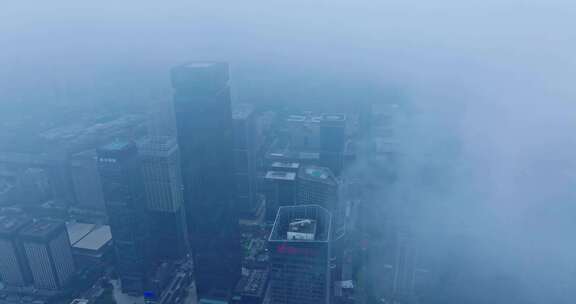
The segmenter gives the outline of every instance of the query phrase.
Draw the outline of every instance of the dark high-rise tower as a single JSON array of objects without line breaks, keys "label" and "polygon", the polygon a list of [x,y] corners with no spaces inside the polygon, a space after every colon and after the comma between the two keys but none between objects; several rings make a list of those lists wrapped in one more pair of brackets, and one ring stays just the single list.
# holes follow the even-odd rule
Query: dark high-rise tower
[{"label": "dark high-rise tower", "polygon": [[234,148],[234,162],[235,168],[234,172],[236,191],[235,201],[239,208],[240,213],[245,216],[254,214],[257,208],[256,199],[256,159],[255,161],[256,138],[255,119],[253,106],[250,104],[236,104],[233,108],[233,112]]},{"label": "dark high-rise tower", "polygon": [[240,259],[241,255],[239,238],[238,211],[234,203],[235,188],[233,178],[234,167],[233,158],[233,126],[232,122],[228,64],[217,62],[199,62],[187,64],[174,68],[171,75],[174,92],[174,104],[184,186],[184,195],[195,261],[196,282],[200,298],[227,297],[227,293],[235,284],[240,274]]},{"label": "dark high-rise tower", "polygon": [[323,114],[320,124],[320,158],[322,165],[329,168],[336,176],[340,175],[343,165],[344,154],[346,138],[346,116],[343,114]]},{"label": "dark high-rise tower", "polygon": [[117,271],[120,278],[123,292],[133,294],[142,294],[146,277],[150,268],[149,259],[150,244],[148,242],[149,235],[146,214],[146,204],[144,200],[144,189],[142,181],[140,164],[136,144],[127,142],[114,142],[97,150],[98,165],[105,203],[111,229],[116,255]]}]

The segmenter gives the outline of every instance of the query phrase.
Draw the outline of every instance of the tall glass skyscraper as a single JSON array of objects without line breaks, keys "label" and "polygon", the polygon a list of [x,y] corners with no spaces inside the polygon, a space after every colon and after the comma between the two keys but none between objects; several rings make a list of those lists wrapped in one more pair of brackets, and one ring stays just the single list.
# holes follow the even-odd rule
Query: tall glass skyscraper
[{"label": "tall glass skyscraper", "polygon": [[235,189],[234,185],[233,138],[233,129],[229,80],[229,64],[218,62],[195,62],[176,67],[172,70],[171,77],[174,90],[174,102],[178,139],[181,155],[182,172],[184,184],[184,196],[195,261],[195,272],[199,298],[226,298],[240,276],[241,260],[238,220],[238,209],[234,201]]},{"label": "tall glass skyscraper", "polygon": [[117,270],[121,282],[122,292],[127,293],[141,295],[144,290],[147,275],[150,271],[150,251],[148,223],[146,215],[146,208],[139,156],[136,145],[130,142],[115,142],[98,149],[97,154],[98,167],[103,190],[103,194],[115,247]]}]

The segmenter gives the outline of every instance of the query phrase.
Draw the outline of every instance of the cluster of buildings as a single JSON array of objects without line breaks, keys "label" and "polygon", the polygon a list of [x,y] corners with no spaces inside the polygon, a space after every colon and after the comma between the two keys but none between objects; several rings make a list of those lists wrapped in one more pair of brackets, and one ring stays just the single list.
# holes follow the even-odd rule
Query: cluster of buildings
[{"label": "cluster of buildings", "polygon": [[[281,116],[268,112],[262,112],[247,104],[232,104],[228,64],[219,62],[193,62],[172,69],[174,132],[148,132],[140,117],[136,116],[99,123],[89,128],[58,128],[41,133],[45,141],[62,143],[58,154],[0,153],[0,169],[27,172],[30,190],[28,215],[0,217],[0,274],[6,288],[32,288],[36,290],[63,290],[74,275],[93,265],[108,266],[118,279],[121,292],[136,296],[144,295],[148,303],[184,303],[189,285],[193,281],[199,304],[309,303],[332,303],[344,294],[353,299],[353,281],[346,253],[352,233],[355,203],[348,199],[345,169],[354,160],[347,115],[307,113]],[[8,206],[10,199],[5,193],[25,186],[10,183],[12,179],[0,177],[0,199]],[[247,243],[249,254],[242,248],[245,226],[240,220],[247,220],[256,232]],[[38,212],[55,206],[65,206],[62,212]],[[165,125],[155,120],[154,125]]]},{"label": "cluster of buildings", "polygon": [[10,288],[16,291],[45,292],[56,291],[68,283],[75,271],[75,265],[72,254],[72,250],[65,224],[57,221],[31,219],[24,215],[0,215],[0,272],[2,276],[2,281],[6,288]]}]

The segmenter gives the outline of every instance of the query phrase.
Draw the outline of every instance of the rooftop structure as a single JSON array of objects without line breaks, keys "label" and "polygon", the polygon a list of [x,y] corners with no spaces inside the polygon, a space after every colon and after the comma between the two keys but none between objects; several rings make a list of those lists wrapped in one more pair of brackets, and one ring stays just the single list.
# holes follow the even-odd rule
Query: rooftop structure
[{"label": "rooftop structure", "polygon": [[300,164],[296,162],[290,162],[278,161],[274,161],[271,165],[272,168],[276,168],[293,169],[298,169],[300,166]]},{"label": "rooftop structure", "polygon": [[289,224],[287,235],[287,240],[314,240],[316,235],[316,230],[317,228],[316,221],[312,219],[293,219]]},{"label": "rooftop structure", "polygon": [[[281,241],[279,242],[292,241],[299,242],[303,241],[328,242],[331,240],[331,226],[332,214],[326,209],[317,205],[299,205],[297,206],[284,206],[279,208],[273,228],[269,238],[269,242]],[[289,235],[293,235],[296,231],[295,229],[301,229],[300,232],[304,234],[312,234],[315,236],[311,239],[289,238]]]},{"label": "rooftop structure", "polygon": [[185,67],[190,68],[206,68],[214,66],[214,65],[218,63],[214,62],[207,62],[201,61],[203,62],[191,62],[184,65]]},{"label": "rooftop structure", "polygon": [[283,180],[287,180],[291,181],[295,180],[296,176],[296,173],[292,172],[276,171],[268,171],[266,174],[265,178],[268,179]]},{"label": "rooftop structure", "polygon": [[237,285],[235,289],[235,293],[241,295],[243,298],[248,297],[252,297],[263,298],[266,288],[269,274],[267,270],[252,270],[247,276],[243,276]]},{"label": "rooftop structure", "polygon": [[110,226],[104,225],[91,231],[84,237],[73,245],[73,248],[88,250],[97,251],[109,243],[112,239],[111,231]]},{"label": "rooftop structure", "polygon": [[314,166],[306,166],[301,168],[299,174],[300,178],[312,181],[320,182],[331,185],[336,185],[337,181],[335,177],[330,170],[330,169],[322,167]]},{"label": "rooftop structure", "polygon": [[0,235],[4,235],[8,236],[13,235],[25,226],[29,221],[29,219],[23,215],[19,216],[4,215],[0,215]]},{"label": "rooftop structure", "polygon": [[123,150],[129,147],[130,143],[125,141],[116,141],[105,145],[100,148],[103,151],[116,151]]},{"label": "rooftop structure", "polygon": [[73,246],[79,241],[87,235],[95,228],[94,224],[83,223],[77,222],[67,222],[66,225],[70,242]]},{"label": "rooftop structure", "polygon": [[20,231],[20,236],[31,239],[44,240],[49,238],[59,233],[62,227],[62,223],[57,221],[47,220],[34,220],[31,224],[25,227]]},{"label": "rooftop structure", "polygon": [[322,114],[321,119],[324,121],[336,121],[341,122],[346,120],[346,115],[344,114],[334,114],[330,113],[332,114]]}]

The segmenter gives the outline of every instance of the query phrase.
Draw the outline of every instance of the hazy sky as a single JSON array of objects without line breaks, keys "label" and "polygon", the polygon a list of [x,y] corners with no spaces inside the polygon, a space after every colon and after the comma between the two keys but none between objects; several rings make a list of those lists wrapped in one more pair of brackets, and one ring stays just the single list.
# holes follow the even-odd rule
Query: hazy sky
[{"label": "hazy sky", "polygon": [[[451,164],[438,177],[451,182],[442,192],[422,192],[421,200],[430,200],[432,221],[447,223],[446,230],[477,236],[475,243],[480,254],[489,258],[482,263],[501,266],[521,283],[520,293],[539,303],[570,303],[576,286],[575,219],[576,89],[576,3],[568,0],[436,0],[276,1],[14,1],[0,5],[0,110],[11,107],[27,94],[57,82],[81,83],[111,79],[119,76],[166,81],[168,67],[187,60],[208,59],[226,60],[234,64],[242,84],[238,97],[243,100],[258,99],[286,101],[310,97],[311,102],[328,102],[331,97],[351,102],[367,88],[392,85],[402,87],[419,110],[413,132],[421,141],[411,142],[414,168],[432,163]],[[437,145],[445,137],[462,143],[462,153],[457,160],[446,158]]]}]

